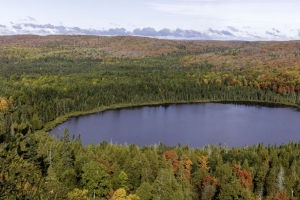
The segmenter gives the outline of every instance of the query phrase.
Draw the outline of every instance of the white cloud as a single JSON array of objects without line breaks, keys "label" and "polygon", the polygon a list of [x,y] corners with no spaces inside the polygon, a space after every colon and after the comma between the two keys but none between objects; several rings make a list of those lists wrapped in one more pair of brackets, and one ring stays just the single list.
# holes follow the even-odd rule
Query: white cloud
[{"label": "white cloud", "polygon": [[12,23],[8,26],[0,24],[0,35],[30,34],[45,35],[61,34],[82,35],[107,35],[111,36],[116,35],[134,35],[159,38],[172,39],[206,40],[274,40],[294,40],[300,38],[300,31],[296,30],[292,31],[294,36],[287,36],[281,33],[281,31],[274,28],[266,31],[262,35],[252,30],[247,29],[247,31],[242,30],[238,30],[233,27],[228,27],[225,29],[220,29],[210,28],[204,31],[200,31],[189,29],[179,29],[181,28],[173,29],[164,28],[162,29],[156,29],[152,27],[142,28],[137,28],[131,31],[124,28],[96,29],[88,28],[88,29],[77,27],[58,25],[47,24],[27,23]]},{"label": "white cloud", "polygon": [[155,10],[165,13],[170,13],[176,16],[188,19],[191,18],[197,18],[199,22],[204,24],[207,27],[212,25],[217,28],[221,27],[233,26],[239,28],[243,26],[248,26],[255,27],[260,32],[265,32],[265,27],[268,29],[275,27],[279,29],[285,26],[295,27],[299,25],[296,19],[300,19],[300,13],[298,10],[300,7],[300,2],[288,0],[284,1],[275,0],[275,1],[260,0],[248,1],[220,1],[187,0],[173,3],[154,3],[150,6]]},{"label": "white cloud", "polygon": [[[156,30],[165,30],[157,34],[167,34],[168,30],[192,30],[201,33],[214,34],[209,31],[209,29],[213,30],[217,33],[226,33],[229,37],[230,33],[240,38],[247,37],[252,38],[252,35],[269,38],[273,34],[280,35],[280,37],[284,35],[288,38],[292,38],[299,37],[299,26],[300,13],[298,10],[300,7],[300,0],[210,0],[131,0],[127,1],[121,0],[109,0],[111,1],[97,0],[73,1],[72,4],[68,1],[54,0],[50,1],[46,0],[10,0],[1,5],[0,10],[0,24],[11,28],[10,21],[17,25],[13,29],[15,33],[19,23],[53,24],[53,26],[78,27],[85,30],[115,30],[124,28],[128,31],[132,32],[136,29],[142,30],[146,27],[150,27]],[[184,32],[184,35],[192,36],[194,32]],[[3,31],[5,27],[0,27]],[[24,32],[25,27],[21,27]]]}]

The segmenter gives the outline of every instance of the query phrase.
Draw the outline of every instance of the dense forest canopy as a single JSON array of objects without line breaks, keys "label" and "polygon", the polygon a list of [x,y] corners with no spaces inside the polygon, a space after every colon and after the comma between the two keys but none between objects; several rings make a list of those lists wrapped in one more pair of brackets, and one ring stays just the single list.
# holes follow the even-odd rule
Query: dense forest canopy
[{"label": "dense forest canopy", "polygon": [[242,148],[232,148],[208,145],[194,149],[187,146],[168,147],[163,144],[156,146],[114,145],[104,142],[83,147],[79,137],[70,139],[70,133],[66,129],[63,138],[51,138],[46,132],[69,117],[102,111],[106,109],[144,105],[185,102],[233,101],[238,102],[264,102],[300,107],[300,41],[278,42],[254,42],[194,41],[176,41],[137,37],[57,36],[45,36],[23,35],[21,36],[0,36],[0,191],[0,198],[7,199],[91,199],[261,199],[296,199],[300,197],[300,180],[299,143],[293,142],[279,146],[266,146],[259,144]]}]

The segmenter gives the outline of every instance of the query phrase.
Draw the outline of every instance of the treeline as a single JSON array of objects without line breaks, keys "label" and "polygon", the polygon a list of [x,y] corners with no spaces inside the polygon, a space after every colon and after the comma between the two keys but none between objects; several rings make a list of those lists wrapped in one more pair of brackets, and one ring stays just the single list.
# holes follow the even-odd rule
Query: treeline
[{"label": "treeline", "polygon": [[9,138],[1,138],[1,148],[0,157],[1,161],[0,196],[3,200],[13,198],[22,199],[141,199],[145,200],[158,199],[252,199],[298,199],[300,195],[300,170],[299,155],[300,143],[293,143],[272,146],[261,144],[239,148],[230,148],[226,146],[218,146],[208,145],[202,148],[193,149],[187,146],[180,146],[168,147],[163,144],[148,146],[138,146],[134,144],[122,145],[111,144],[104,142],[83,147],[79,137],[71,139],[67,129],[64,134],[59,140],[46,135],[18,134]]},{"label": "treeline", "polygon": [[[15,72],[9,78],[4,76],[0,80],[2,101],[7,102],[12,99],[12,120],[15,129],[19,124],[27,124],[33,131],[41,129],[44,125],[60,116],[75,112],[84,112],[95,109],[100,109],[105,106],[126,104],[137,105],[144,103],[167,103],[205,101],[255,101],[285,104],[296,106],[300,105],[299,96],[300,83],[296,78],[299,74],[295,72],[286,73],[265,71],[236,71],[230,72],[214,71],[212,66],[207,61],[196,66],[187,68],[176,65],[176,58],[166,58],[152,59],[138,60],[119,60],[108,63],[80,61],[73,62],[50,59],[46,65],[43,61],[37,64],[47,69],[50,73],[39,74],[35,71],[41,67],[35,67],[35,62],[24,64],[20,63],[20,72]],[[6,68],[2,68],[2,73],[6,72]],[[12,72],[15,68],[8,67]],[[74,73],[70,73],[73,69]]]}]

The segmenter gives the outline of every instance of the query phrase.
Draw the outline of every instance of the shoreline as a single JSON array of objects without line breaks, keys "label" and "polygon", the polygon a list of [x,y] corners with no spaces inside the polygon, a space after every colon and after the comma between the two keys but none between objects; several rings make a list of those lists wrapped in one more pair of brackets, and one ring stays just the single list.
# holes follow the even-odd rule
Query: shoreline
[{"label": "shoreline", "polygon": [[62,116],[56,118],[56,119],[45,124],[42,129],[36,131],[35,133],[43,132],[47,132],[50,131],[60,124],[64,123],[66,121],[71,118],[76,117],[84,116],[86,115],[95,114],[109,110],[132,108],[148,106],[157,106],[183,104],[187,104],[208,103],[221,103],[238,104],[245,105],[248,103],[253,103],[253,105],[261,105],[266,107],[270,106],[271,107],[288,107],[298,109],[300,109],[300,106],[296,105],[297,104],[280,103],[276,102],[256,101],[246,100],[248,101],[242,100],[200,100],[198,101],[188,101],[166,102],[149,102],[134,104],[128,104],[130,103],[122,104],[113,104],[109,106],[104,106],[87,111],[80,111],[72,112]]}]

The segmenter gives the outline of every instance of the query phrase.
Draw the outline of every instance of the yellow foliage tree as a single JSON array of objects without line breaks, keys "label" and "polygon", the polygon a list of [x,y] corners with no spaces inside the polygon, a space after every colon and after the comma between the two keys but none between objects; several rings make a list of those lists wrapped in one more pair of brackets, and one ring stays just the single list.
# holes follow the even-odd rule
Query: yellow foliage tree
[{"label": "yellow foliage tree", "polygon": [[14,101],[13,97],[11,95],[8,99],[5,97],[0,97],[0,111],[4,112],[8,111],[9,107],[11,107],[13,105]]},{"label": "yellow foliage tree", "polygon": [[139,196],[135,194],[131,194],[127,196],[127,200],[141,200]]},{"label": "yellow foliage tree", "polygon": [[124,188],[120,188],[116,190],[113,195],[111,199],[112,200],[127,200],[126,196],[126,192]]},{"label": "yellow foliage tree", "polygon": [[134,194],[129,194],[131,195],[126,196],[126,192],[124,188],[120,188],[116,190],[113,195],[111,199],[109,200],[140,200],[139,196],[138,196]]},{"label": "yellow foliage tree", "polygon": [[87,197],[88,193],[88,190],[85,189],[81,190],[77,188],[74,189],[74,190],[68,193],[68,199],[71,200],[89,200],[88,195]]},{"label": "yellow foliage tree", "polygon": [[5,98],[1,98],[0,103],[0,111],[5,112],[8,110],[8,104],[9,106],[8,100],[4,97]]},{"label": "yellow foliage tree", "polygon": [[207,171],[210,169],[210,168],[211,167],[207,166],[209,162],[208,161],[208,156],[200,156],[202,157],[198,158],[198,167],[201,168],[205,169]]}]

